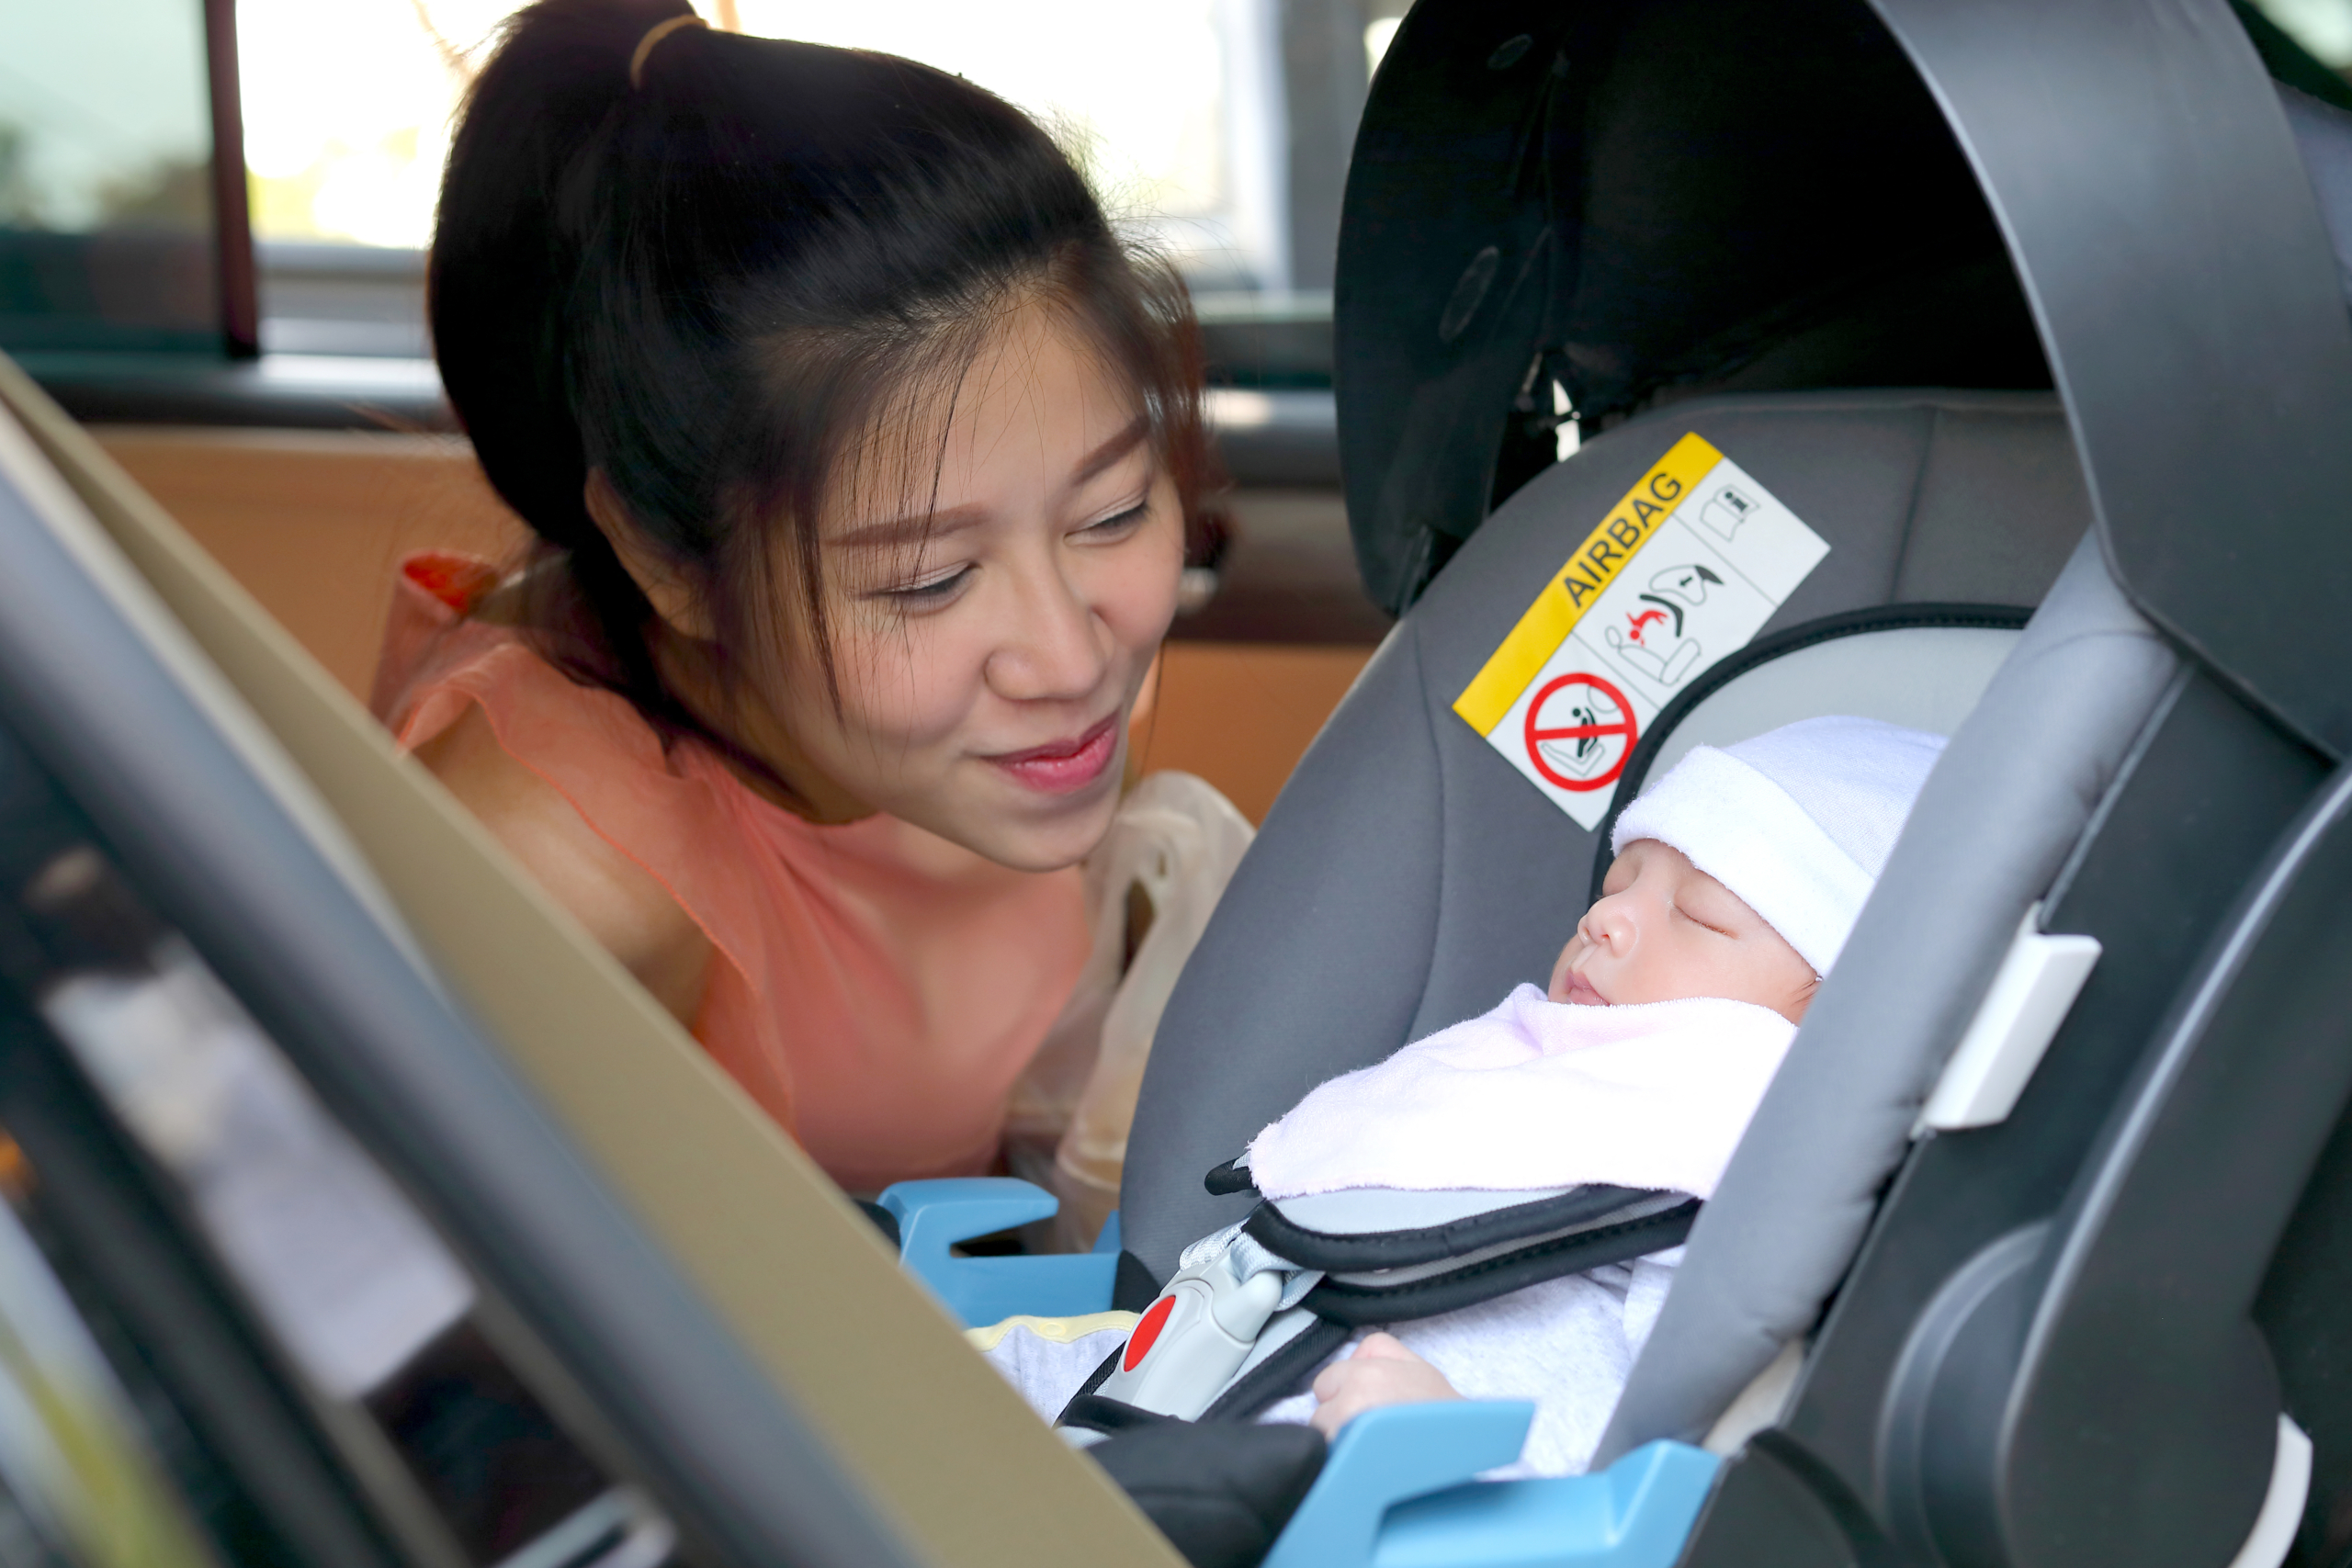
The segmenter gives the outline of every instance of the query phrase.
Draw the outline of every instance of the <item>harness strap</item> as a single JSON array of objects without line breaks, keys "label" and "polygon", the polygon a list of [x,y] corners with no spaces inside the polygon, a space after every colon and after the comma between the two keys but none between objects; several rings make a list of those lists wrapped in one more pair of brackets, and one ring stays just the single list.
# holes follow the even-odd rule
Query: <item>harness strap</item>
[{"label": "harness strap", "polygon": [[[1459,1195],[1375,1197],[1375,1206],[1300,1200],[1295,1206],[1330,1229],[1309,1226],[1274,1201],[1261,1201],[1245,1221],[1195,1243],[1125,1344],[1099,1367],[1060,1416],[1059,1424],[1103,1432],[1119,1411],[1197,1421],[1246,1421],[1304,1386],[1306,1379],[1359,1328],[1413,1321],[1471,1306],[1538,1283],[1668,1249],[1685,1240],[1702,1203],[1682,1194],[1595,1184],[1521,1198],[1496,1193],[1496,1207],[1465,1209]],[[1210,1184],[1228,1191],[1254,1190],[1247,1167],[1236,1161],[1211,1173]],[[1375,1228],[1366,1217],[1424,1218],[1437,1222]]]},{"label": "harness strap", "polygon": [[1680,1194],[1593,1184],[1420,1227],[1344,1232],[1310,1228],[1293,1218],[1279,1203],[1261,1201],[1242,1224],[1242,1231],[1272,1253],[1300,1268],[1344,1274],[1415,1269],[1430,1266],[1452,1267],[1501,1248],[1581,1231],[1595,1234],[1697,1202]]},{"label": "harness strap", "polygon": [[1702,1206],[1697,1199],[1683,1199],[1677,1203],[1611,1224],[1557,1235],[1524,1247],[1498,1248],[1492,1256],[1463,1259],[1403,1280],[1338,1275],[1328,1276],[1305,1297],[1301,1304],[1323,1318],[1353,1328],[1417,1320],[1474,1305],[1534,1284],[1666,1250],[1685,1241]]},{"label": "harness strap", "polygon": [[1247,1423],[1270,1405],[1303,1391],[1313,1373],[1350,1338],[1353,1329],[1342,1323],[1318,1316],[1301,1309],[1301,1323],[1276,1350],[1246,1368],[1201,1416],[1202,1422]]}]

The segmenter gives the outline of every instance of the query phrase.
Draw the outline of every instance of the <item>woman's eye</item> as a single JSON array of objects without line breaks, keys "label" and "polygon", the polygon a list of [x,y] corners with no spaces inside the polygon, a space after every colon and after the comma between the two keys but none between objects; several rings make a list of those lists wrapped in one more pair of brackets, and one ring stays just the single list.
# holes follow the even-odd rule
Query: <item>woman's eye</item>
[{"label": "woman's eye", "polygon": [[910,585],[886,591],[885,596],[904,605],[916,606],[939,604],[952,597],[973,570],[968,564]]},{"label": "woman's eye", "polygon": [[1139,501],[1134,504],[1081,528],[1079,532],[1086,536],[1100,536],[1115,533],[1130,528],[1143,521],[1148,514],[1148,502]]}]

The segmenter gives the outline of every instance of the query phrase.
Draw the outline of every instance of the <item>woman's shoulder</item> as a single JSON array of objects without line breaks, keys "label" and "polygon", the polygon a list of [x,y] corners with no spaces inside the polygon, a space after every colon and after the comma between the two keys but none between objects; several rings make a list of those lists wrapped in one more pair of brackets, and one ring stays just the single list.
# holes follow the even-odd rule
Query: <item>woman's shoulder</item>
[{"label": "woman's shoulder", "polygon": [[705,815],[702,788],[673,771],[660,737],[624,697],[575,681],[538,654],[517,630],[475,615],[500,580],[489,562],[435,553],[401,562],[371,705],[398,739],[589,932],[681,1017],[691,1019],[709,953],[709,940],[657,868],[676,825]]},{"label": "woman's shoulder", "polygon": [[371,692],[370,709],[408,750],[421,750],[471,711],[480,710],[512,753],[560,771],[602,776],[671,773],[662,739],[626,697],[561,670],[540,651],[521,627],[484,613],[508,586],[491,562],[453,552],[425,552],[404,558],[398,569]]},{"label": "woman's shoulder", "polygon": [[499,574],[492,562],[461,552],[435,550],[410,554],[396,566],[368,700],[371,712],[396,733],[404,729],[419,692],[441,671],[514,637],[511,630],[475,621],[472,611],[497,588]]},{"label": "woman's shoulder", "polygon": [[556,901],[580,919],[593,939],[616,957],[681,1021],[692,1024],[699,1004],[712,943],[668,883],[642,862],[625,822],[574,797],[503,739],[486,707],[471,705],[413,752]]}]

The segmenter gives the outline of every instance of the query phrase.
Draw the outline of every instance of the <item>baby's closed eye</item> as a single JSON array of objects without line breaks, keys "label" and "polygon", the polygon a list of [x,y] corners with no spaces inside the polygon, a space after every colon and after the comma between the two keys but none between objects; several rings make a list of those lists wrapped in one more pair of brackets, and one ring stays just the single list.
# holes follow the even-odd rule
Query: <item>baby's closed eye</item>
[{"label": "baby's closed eye", "polygon": [[1726,937],[1737,937],[1752,920],[1744,907],[1727,893],[1702,886],[1679,891],[1674,898],[1673,907],[1676,912],[1693,923]]}]

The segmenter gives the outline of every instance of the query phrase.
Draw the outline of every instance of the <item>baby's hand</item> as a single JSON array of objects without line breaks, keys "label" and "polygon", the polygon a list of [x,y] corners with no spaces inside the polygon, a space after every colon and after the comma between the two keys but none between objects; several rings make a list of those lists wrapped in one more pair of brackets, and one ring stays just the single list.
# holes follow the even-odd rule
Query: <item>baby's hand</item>
[{"label": "baby's hand", "polygon": [[1329,1440],[1353,1417],[1372,1408],[1390,1404],[1462,1398],[1440,1371],[1385,1332],[1372,1334],[1358,1345],[1351,1357],[1327,1367],[1316,1379],[1312,1390],[1319,1403],[1309,1423]]}]

